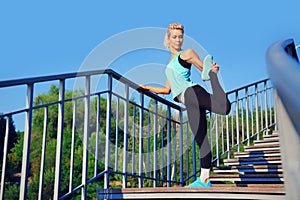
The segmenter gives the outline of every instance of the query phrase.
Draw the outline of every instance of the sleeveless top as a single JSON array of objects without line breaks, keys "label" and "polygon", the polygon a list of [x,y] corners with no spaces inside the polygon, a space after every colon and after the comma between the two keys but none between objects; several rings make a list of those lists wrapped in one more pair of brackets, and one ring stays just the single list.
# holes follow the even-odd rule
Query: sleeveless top
[{"label": "sleeveless top", "polygon": [[197,83],[193,83],[190,79],[191,71],[190,67],[185,67],[180,64],[179,60],[179,56],[182,52],[183,51],[179,51],[174,57],[167,66],[166,69],[166,75],[170,85],[173,99],[176,100],[176,97],[186,90],[189,87],[193,87],[191,86],[197,85]]}]

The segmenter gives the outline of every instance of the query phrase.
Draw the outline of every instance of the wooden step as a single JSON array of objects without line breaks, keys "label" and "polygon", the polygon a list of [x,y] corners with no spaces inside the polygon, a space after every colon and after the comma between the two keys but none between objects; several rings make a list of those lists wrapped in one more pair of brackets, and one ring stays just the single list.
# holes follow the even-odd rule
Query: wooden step
[{"label": "wooden step", "polygon": [[221,181],[238,182],[242,182],[244,183],[249,182],[254,183],[259,183],[263,184],[268,182],[277,183],[281,183],[284,181],[283,176],[283,174],[273,173],[268,173],[266,174],[212,174],[210,175],[210,179],[212,182],[217,181]]},{"label": "wooden step", "polygon": [[222,186],[218,185],[207,188],[195,188],[177,187],[173,187],[139,188],[129,188],[107,189],[97,189],[97,198],[100,199],[164,199],[252,199],[256,199],[277,200],[285,198],[285,192],[284,187],[272,186],[267,186],[263,187],[259,186],[247,187],[240,187],[227,184],[227,186]]},{"label": "wooden step", "polygon": [[213,172],[218,173],[241,173],[239,174],[248,173],[281,173],[283,172],[282,167],[281,165],[254,165],[252,166],[223,166],[215,167],[213,168]]},{"label": "wooden step", "polygon": [[266,139],[269,138],[279,138],[279,133],[272,133],[274,134],[265,135],[262,137]]},{"label": "wooden step", "polygon": [[279,138],[266,138],[268,139],[258,140],[254,141],[254,145],[263,144],[279,144]]},{"label": "wooden step", "polygon": [[260,151],[275,150],[280,150],[280,144],[258,144],[260,145],[250,146],[246,146],[244,147],[245,151]]},{"label": "wooden step", "polygon": [[275,164],[281,164],[281,157],[268,157],[264,158],[262,157],[253,158],[249,157],[251,158],[238,158],[228,159],[224,159],[224,164],[228,166],[231,165],[258,165]]},{"label": "wooden step", "polygon": [[237,158],[255,157],[268,157],[281,156],[280,150],[269,150],[265,151],[255,151],[239,152],[234,152],[234,157]]}]

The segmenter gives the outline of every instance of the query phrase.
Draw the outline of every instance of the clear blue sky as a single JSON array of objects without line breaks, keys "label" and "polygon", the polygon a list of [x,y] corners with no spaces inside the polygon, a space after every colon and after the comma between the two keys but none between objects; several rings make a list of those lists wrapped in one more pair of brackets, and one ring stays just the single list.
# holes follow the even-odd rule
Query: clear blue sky
[{"label": "clear blue sky", "polygon": [[[97,0],[81,1],[59,0],[47,1],[11,1],[0,1],[0,22],[1,26],[0,49],[0,62],[1,66],[0,81],[14,79],[78,71],[84,60],[96,46],[116,34],[133,29],[147,27],[167,27],[169,23],[178,22],[184,24],[186,34],[204,47],[216,60],[221,67],[221,74],[227,91],[268,77],[265,62],[265,54],[268,47],[273,43],[282,39],[293,38],[297,44],[300,40],[299,12],[300,1],[296,0],[218,0],[194,0],[176,1],[158,0],[146,1],[136,0],[118,1],[114,0],[104,1]],[[155,62],[166,63],[169,59],[164,56],[155,58]],[[1,102],[0,113],[6,107],[7,99]],[[131,64],[125,62],[122,64],[130,70]],[[114,51],[113,47],[107,51]]]}]

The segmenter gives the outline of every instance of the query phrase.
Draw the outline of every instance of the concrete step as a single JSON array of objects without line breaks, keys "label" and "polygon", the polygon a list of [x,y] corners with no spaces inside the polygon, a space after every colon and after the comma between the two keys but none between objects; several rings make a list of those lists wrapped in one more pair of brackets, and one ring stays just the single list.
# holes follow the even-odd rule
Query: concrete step
[{"label": "concrete step", "polygon": [[242,174],[249,173],[281,173],[283,172],[282,167],[281,165],[255,165],[251,166],[224,166],[214,167],[213,170],[214,173],[238,173]]},{"label": "concrete step", "polygon": [[248,152],[249,151],[263,151],[276,150],[280,150],[280,144],[256,144],[258,145],[250,146],[246,146],[245,145],[244,150]]},{"label": "concrete step", "polygon": [[274,134],[265,135],[262,137],[266,139],[271,138],[279,138],[279,133],[272,133]]},{"label": "concrete step", "polygon": [[281,156],[280,150],[268,150],[266,151],[256,151],[240,152],[234,152],[234,156],[235,158],[239,158],[256,157],[276,157]]},{"label": "concrete step", "polygon": [[285,195],[285,191],[283,186],[279,184],[273,185],[268,184],[263,187],[261,185],[245,186],[240,187],[236,185],[230,184],[221,184],[214,185],[209,188],[198,188],[174,187],[138,188],[129,188],[97,189],[97,199],[152,199],[217,199],[252,199],[279,200],[284,199]]},{"label": "concrete step", "polygon": [[265,138],[267,139],[259,140],[254,141],[254,145],[265,144],[279,144],[279,138]]},{"label": "concrete step", "polygon": [[283,174],[275,173],[267,173],[265,174],[211,174],[210,176],[210,180],[213,182],[218,182],[223,181],[221,182],[227,181],[231,182],[254,183],[258,183],[262,184],[262,186],[266,183],[278,183],[282,184],[284,180],[283,178]]},{"label": "concrete step", "polygon": [[241,165],[259,165],[276,164],[282,164],[281,157],[265,157],[267,158],[261,157],[250,158],[252,157],[249,158],[238,158],[228,159],[224,159],[224,164],[228,166],[236,165],[234,166]]}]

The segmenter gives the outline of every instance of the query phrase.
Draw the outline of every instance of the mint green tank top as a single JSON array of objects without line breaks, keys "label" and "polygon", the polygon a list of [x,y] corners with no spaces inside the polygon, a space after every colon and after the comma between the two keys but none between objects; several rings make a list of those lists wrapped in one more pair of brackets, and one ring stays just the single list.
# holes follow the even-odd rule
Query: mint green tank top
[{"label": "mint green tank top", "polygon": [[193,83],[190,79],[191,71],[189,68],[186,68],[181,65],[178,60],[178,56],[183,52],[181,51],[179,52],[178,52],[167,66],[166,69],[166,75],[170,85],[173,99],[183,92],[189,87],[196,85],[197,85],[197,83]]}]

